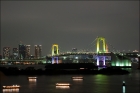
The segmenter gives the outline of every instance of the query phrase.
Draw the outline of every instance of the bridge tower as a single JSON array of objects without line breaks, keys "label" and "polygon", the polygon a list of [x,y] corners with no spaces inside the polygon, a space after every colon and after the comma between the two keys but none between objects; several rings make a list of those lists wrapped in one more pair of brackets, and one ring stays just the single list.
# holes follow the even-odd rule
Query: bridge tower
[{"label": "bridge tower", "polygon": [[108,45],[106,43],[106,52],[108,52]]},{"label": "bridge tower", "polygon": [[59,53],[58,44],[53,44],[52,47],[52,56],[60,54]]},{"label": "bridge tower", "polygon": [[[106,43],[105,38],[101,37],[98,37],[97,40],[97,53],[102,52],[104,53],[107,52],[106,47]],[[103,43],[103,50],[102,51],[98,49],[101,47],[98,45],[100,45],[100,41],[104,42]]]}]

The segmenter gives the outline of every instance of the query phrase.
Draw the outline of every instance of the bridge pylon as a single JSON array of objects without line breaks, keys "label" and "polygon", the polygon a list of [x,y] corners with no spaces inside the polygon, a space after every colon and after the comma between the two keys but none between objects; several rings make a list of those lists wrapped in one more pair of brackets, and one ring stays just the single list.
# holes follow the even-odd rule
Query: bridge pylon
[{"label": "bridge pylon", "polygon": [[108,49],[108,45],[106,43],[106,52],[107,54],[109,50]]},{"label": "bridge pylon", "polygon": [[53,44],[52,47],[52,56],[60,54],[59,53],[59,51],[58,44]]},{"label": "bridge pylon", "polygon": [[[103,53],[109,52],[108,51],[108,47],[106,43],[106,41],[104,37],[97,37],[97,48],[96,52],[98,53],[102,52]],[[100,41],[104,42],[103,43],[103,50],[101,52],[100,48]]]}]

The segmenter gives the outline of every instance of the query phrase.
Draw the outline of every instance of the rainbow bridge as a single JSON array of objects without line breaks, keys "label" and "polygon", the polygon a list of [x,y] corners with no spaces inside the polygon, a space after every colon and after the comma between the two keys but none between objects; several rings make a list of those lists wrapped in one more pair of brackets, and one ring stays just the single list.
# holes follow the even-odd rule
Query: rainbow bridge
[{"label": "rainbow bridge", "polygon": [[[56,64],[65,63],[93,63],[98,66],[110,66],[127,67],[131,67],[132,65],[131,66],[131,61],[129,57],[124,54],[126,53],[118,52],[109,52],[107,42],[105,38],[103,37],[98,37],[95,39],[96,43],[96,51],[92,52],[94,51],[73,51],[63,52],[59,51],[59,47],[58,44],[53,44],[52,47],[52,54],[48,55],[47,62],[48,63]],[[102,49],[100,49],[100,45],[102,42]]]}]

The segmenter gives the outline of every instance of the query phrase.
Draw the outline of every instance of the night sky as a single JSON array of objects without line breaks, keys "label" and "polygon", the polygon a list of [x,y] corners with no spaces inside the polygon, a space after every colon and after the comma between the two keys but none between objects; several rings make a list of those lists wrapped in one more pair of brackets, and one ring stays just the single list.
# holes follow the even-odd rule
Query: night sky
[{"label": "night sky", "polygon": [[90,50],[95,51],[96,47],[96,41],[91,44],[93,40],[94,41],[97,36],[106,38],[107,43],[110,50],[116,49],[117,50],[126,50],[124,51],[133,50],[139,50],[139,1],[1,1],[1,51],[4,46],[8,46],[12,48],[18,47],[18,43],[19,44],[21,40],[23,44],[27,44],[31,45],[31,54],[34,55],[34,45],[41,44],[42,46],[42,55],[46,55],[51,53],[51,46],[55,43],[59,45],[61,51],[71,51],[73,47],[79,50],[87,49]]}]

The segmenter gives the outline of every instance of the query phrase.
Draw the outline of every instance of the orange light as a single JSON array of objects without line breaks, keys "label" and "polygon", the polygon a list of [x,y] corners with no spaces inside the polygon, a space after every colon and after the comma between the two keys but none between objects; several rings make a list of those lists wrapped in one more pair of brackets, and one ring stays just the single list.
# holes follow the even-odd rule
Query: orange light
[{"label": "orange light", "polygon": [[58,88],[67,89],[71,87],[67,86],[56,86],[56,88]]},{"label": "orange light", "polygon": [[37,77],[27,77],[30,79],[37,79]]},{"label": "orange light", "polygon": [[36,82],[36,79],[29,79],[29,82]]},{"label": "orange light", "polygon": [[3,86],[3,89],[11,89],[20,88],[20,86],[18,85],[14,85],[12,86]]},{"label": "orange light", "polygon": [[71,84],[67,83],[56,83],[56,86],[69,86]]}]

